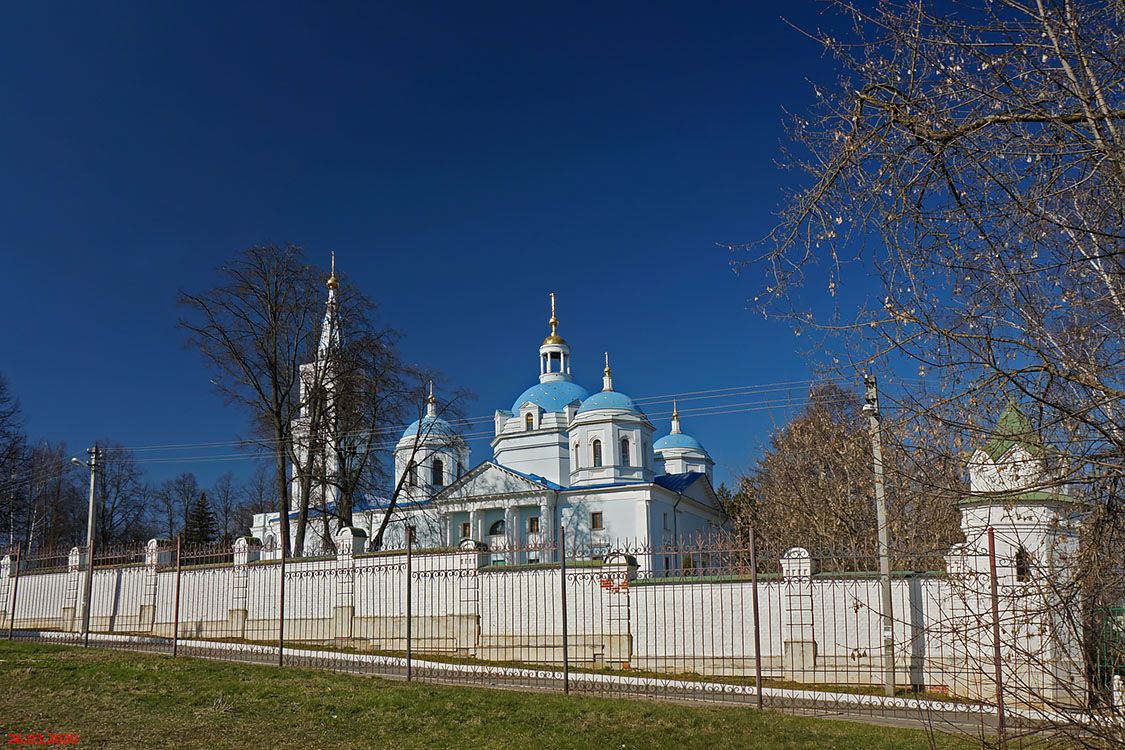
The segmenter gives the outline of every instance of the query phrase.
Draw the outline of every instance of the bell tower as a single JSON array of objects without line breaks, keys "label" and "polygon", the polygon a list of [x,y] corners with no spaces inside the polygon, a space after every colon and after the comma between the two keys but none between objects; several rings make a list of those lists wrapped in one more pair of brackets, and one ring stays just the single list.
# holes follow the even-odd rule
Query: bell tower
[{"label": "bell tower", "polygon": [[558,326],[559,322],[556,312],[556,300],[555,293],[550,293],[551,315],[549,322],[552,331],[544,340],[539,349],[540,359],[540,384],[555,381],[572,381],[571,374],[570,349],[567,343],[558,333]]}]

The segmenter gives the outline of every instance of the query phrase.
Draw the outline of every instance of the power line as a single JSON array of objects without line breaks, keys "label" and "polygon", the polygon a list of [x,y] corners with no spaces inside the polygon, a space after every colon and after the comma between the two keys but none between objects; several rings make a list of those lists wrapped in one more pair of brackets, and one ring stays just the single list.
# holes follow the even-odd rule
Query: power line
[{"label": "power line", "polygon": [[[761,401],[750,401],[732,404],[721,404],[680,410],[680,416],[697,417],[706,417],[766,410],[801,405],[807,400],[799,397],[786,399],[772,399]],[[182,456],[140,459],[135,462],[141,464],[153,464],[222,461],[245,460],[267,457],[274,454],[266,451],[253,453],[240,453],[197,456]],[[459,434],[460,439],[470,440],[496,436],[494,430],[486,430]],[[374,451],[391,449],[397,446],[396,441],[374,444],[368,447]],[[827,399],[823,403],[845,403],[847,398]],[[672,412],[662,413],[662,416],[670,416]]]},{"label": "power line", "polygon": [[[771,383],[745,385],[640,397],[631,399],[636,403],[655,404],[670,403],[673,399],[687,401],[717,398],[732,398],[736,396],[787,390],[798,386],[825,383],[846,383],[844,379],[816,380],[815,378]],[[140,452],[182,449],[232,447],[245,447],[257,445],[268,445],[279,441],[274,438],[262,438],[192,443],[164,444],[141,446],[125,446],[125,450]],[[345,437],[388,434],[406,430],[408,423],[383,426],[369,430],[358,430],[348,433],[343,433],[338,437]],[[482,415],[473,417],[446,419],[452,426],[467,426],[495,421],[494,415]]]},{"label": "power line", "polygon": [[[237,440],[123,447],[122,451],[144,452],[178,449],[185,450],[230,447],[261,447],[262,451],[204,455],[188,455],[145,458],[137,460],[137,464],[210,463],[257,460],[274,455],[268,449],[269,445],[277,443],[275,439],[247,440]],[[798,387],[825,384],[851,384],[850,380],[839,378],[817,379],[806,379],[722,387],[640,397],[633,399],[634,403],[656,406],[678,401],[723,400],[748,395],[762,395],[792,390]],[[680,409],[681,416],[701,418],[792,407],[805,403],[809,398],[806,393],[746,402],[711,404]],[[0,492],[8,492],[20,486],[45,483],[62,478],[70,471],[69,466],[61,466],[57,469],[45,469],[36,474],[0,486]],[[372,437],[395,433],[407,425],[393,425],[371,430],[359,430],[342,434],[338,437]],[[447,420],[452,426],[474,426],[495,421],[495,416],[482,416]],[[494,429],[465,432],[459,435],[462,439],[472,440],[495,436]],[[370,449],[374,451],[386,450],[396,447],[398,440],[371,444]],[[671,411],[661,410],[647,416],[661,419],[671,416]],[[902,382],[913,382],[918,379],[900,378]],[[830,398],[826,403],[834,403]]]}]

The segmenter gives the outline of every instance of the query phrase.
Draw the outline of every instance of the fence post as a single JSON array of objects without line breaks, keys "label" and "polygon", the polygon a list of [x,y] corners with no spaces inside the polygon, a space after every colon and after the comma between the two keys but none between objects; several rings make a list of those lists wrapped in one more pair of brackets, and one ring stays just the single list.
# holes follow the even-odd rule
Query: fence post
[{"label": "fence post", "polygon": [[762,680],[759,604],[758,577],[756,554],[756,540],[754,528],[752,524],[749,530],[750,542],[750,555],[752,594],[752,608],[754,624],[755,691],[756,695],[756,701],[758,709],[763,709]]},{"label": "fence post", "polygon": [[406,532],[406,631],[406,653],[407,681],[412,681],[412,550],[414,538],[414,528],[407,525]]},{"label": "fence post", "polygon": [[1005,714],[1003,694],[1002,667],[1002,657],[1000,643],[999,601],[994,529],[990,525],[987,530],[990,576],[992,618],[994,667],[996,694],[996,701],[998,713],[997,723],[998,743],[1000,750],[1005,750],[1007,746],[1005,728]]},{"label": "fence post", "polygon": [[13,639],[14,624],[16,617],[16,609],[18,598],[18,589],[22,547],[21,543],[17,543],[15,550],[15,573],[12,585],[12,591],[8,609],[9,609],[9,622],[8,641]]},{"label": "fence post", "polygon": [[287,555],[287,544],[283,538],[280,542],[281,560],[280,567],[279,602],[278,667],[283,666],[284,637],[285,590],[285,579]]},{"label": "fence post", "polygon": [[176,577],[174,599],[173,628],[173,657],[178,656],[178,639],[179,625],[180,603],[182,559],[182,534],[177,535],[176,558]]},{"label": "fence post", "polygon": [[569,659],[568,636],[568,609],[566,579],[566,573],[565,526],[560,526],[560,576],[562,624],[563,666],[564,694],[569,694]]}]

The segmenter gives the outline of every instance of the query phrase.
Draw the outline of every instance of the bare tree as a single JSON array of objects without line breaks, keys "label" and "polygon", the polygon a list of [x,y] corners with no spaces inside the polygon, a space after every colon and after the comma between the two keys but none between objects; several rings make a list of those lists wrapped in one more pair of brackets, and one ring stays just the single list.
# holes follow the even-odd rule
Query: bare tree
[{"label": "bare tree", "polygon": [[5,378],[0,374],[0,524],[6,526],[9,545],[14,541],[18,523],[16,519],[26,513],[27,507],[28,487],[26,465],[26,441],[23,431],[23,420],[19,402],[11,393]]},{"label": "bare tree", "polygon": [[[1120,3],[1091,1],[959,4],[957,15],[931,9],[926,2],[882,3],[870,12],[845,2],[830,3],[852,21],[853,35],[843,41],[828,34],[813,35],[838,61],[842,80],[834,90],[818,90],[817,109],[792,121],[795,148],[787,163],[809,175],[809,186],[789,196],[761,257],[771,270],[770,282],[757,299],[772,312],[788,315],[802,326],[819,325],[853,333],[848,351],[863,367],[880,356],[909,358],[923,372],[945,377],[939,393],[941,413],[981,436],[1011,395],[1038,406],[1037,419],[1093,472],[1084,478],[1122,475],[1125,438],[1121,409],[1125,375],[1125,154],[1120,132],[1125,123]],[[863,264],[878,281],[878,303],[825,318],[814,315],[822,289],[832,294],[860,274],[847,264]],[[929,397],[919,403],[930,416],[939,410]]]},{"label": "bare tree", "polygon": [[77,543],[84,539],[86,524],[86,492],[83,475],[72,464],[65,444],[42,441],[28,451],[26,458],[26,486],[27,496],[24,515],[18,532],[27,543],[28,548],[54,548]]},{"label": "bare tree", "polygon": [[215,482],[210,492],[210,496],[213,501],[213,509],[218,527],[218,538],[224,544],[229,545],[234,536],[238,520],[238,494],[235,488],[233,475],[228,472],[220,476]]},{"label": "bare tree", "polygon": [[[744,531],[752,523],[756,533],[779,553],[788,546],[801,546],[812,550],[824,563],[844,570],[861,563],[876,568],[877,536],[871,445],[860,396],[833,383],[813,388],[803,409],[773,435],[769,446],[751,470],[740,478],[737,492],[730,499],[730,511],[738,529]],[[909,450],[886,432],[884,464],[891,503],[890,521],[895,554],[910,564],[917,564],[924,554],[930,554],[938,565],[949,546],[960,538],[955,504],[964,488],[951,494],[946,488],[955,482],[961,467],[948,465],[941,476],[930,477],[939,467],[931,465],[924,474],[905,461]]]},{"label": "bare tree", "polygon": [[[1125,64],[1124,8],[1118,0],[1011,0],[956,4],[956,13],[921,0],[862,7],[845,1],[829,3],[848,22],[847,34],[809,33],[838,62],[839,83],[815,89],[817,106],[790,121],[794,145],[785,164],[806,174],[806,186],[785,198],[779,223],[752,261],[767,266],[769,281],[755,299],[771,314],[788,317],[799,331],[812,328],[841,335],[828,363],[902,373],[907,362],[922,383],[907,381],[895,397],[895,422],[924,446],[927,433],[956,433],[956,438],[931,445],[960,450],[987,439],[992,422],[1011,398],[1021,403],[1041,445],[1058,445],[1064,471],[1051,472],[1045,491],[1072,486],[1092,513],[1086,523],[1078,573],[1068,581],[1088,612],[1125,600],[1120,551],[1125,535],[1121,498],[1125,464],[1125,339]],[[849,308],[865,292],[878,301]],[[824,315],[826,295],[835,301],[831,314]],[[858,279],[865,289],[841,291]],[[1097,741],[1120,742],[1120,731]]]},{"label": "bare tree", "polygon": [[255,514],[267,513],[275,507],[275,503],[273,499],[273,480],[269,467],[258,465],[248,481],[239,488],[237,499],[237,516],[236,525],[240,530],[250,528]]},{"label": "bare tree", "polygon": [[[414,391],[412,400],[415,405],[416,419],[409,452],[405,457],[406,470],[399,475],[392,489],[384,499],[383,514],[379,527],[372,536],[371,547],[376,550],[382,548],[388,526],[396,516],[400,504],[408,499],[423,507],[426,502],[431,500],[444,488],[419,475],[417,468],[430,463],[438,452],[456,452],[464,447],[464,439],[455,431],[445,426],[460,414],[457,406],[467,394],[457,392],[451,400],[440,403],[433,397],[431,380],[430,391],[428,396],[422,387]],[[369,472],[366,476],[359,474],[353,475],[356,481],[375,479]]]},{"label": "bare tree", "polygon": [[189,333],[189,340],[220,374],[214,383],[229,401],[246,406],[263,446],[273,458],[274,482],[282,543],[291,548],[289,520],[290,492],[288,465],[292,453],[291,426],[300,412],[300,367],[307,352],[315,350],[320,286],[298,247],[251,247],[219,270],[220,285],[199,294],[181,292],[178,299],[188,313],[180,325]]},{"label": "bare tree", "polygon": [[199,482],[193,473],[185,472],[174,478],[166,481],[156,490],[155,497],[162,529],[170,540],[185,527],[192,506],[200,494]]},{"label": "bare tree", "polygon": [[100,545],[140,541],[146,536],[145,518],[148,514],[147,499],[148,490],[143,482],[143,476],[132,453],[119,444],[104,439],[97,441],[103,452],[102,470],[98,474],[99,481],[97,489],[98,509],[96,520],[96,541]]}]

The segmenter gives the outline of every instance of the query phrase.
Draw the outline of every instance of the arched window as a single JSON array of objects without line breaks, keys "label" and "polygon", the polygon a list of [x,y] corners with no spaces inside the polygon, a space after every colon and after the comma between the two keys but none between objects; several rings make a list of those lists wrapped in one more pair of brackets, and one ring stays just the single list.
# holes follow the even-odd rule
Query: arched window
[{"label": "arched window", "polygon": [[592,444],[592,467],[602,467],[603,463],[602,454],[602,445],[600,440],[594,440]]},{"label": "arched window", "polygon": [[534,417],[532,413],[525,414],[525,430],[530,431],[534,429]]},{"label": "arched window", "polygon": [[621,450],[621,465],[624,467],[628,467],[631,465],[630,460],[630,444],[628,438],[622,438],[620,442]]},{"label": "arched window", "polygon": [[576,442],[573,447],[573,454],[574,464],[573,469],[577,469],[580,468],[580,445]]},{"label": "arched window", "polygon": [[502,519],[495,522],[489,527],[489,536],[496,536],[505,534],[505,521]]},{"label": "arched window", "polygon": [[413,486],[417,485],[417,466],[415,462],[411,461],[408,465],[407,470],[407,483],[409,486]]},{"label": "arched window", "polygon": [[431,474],[431,484],[436,487],[440,487],[444,485],[444,465],[442,459],[435,458],[432,463]]},{"label": "arched window", "polygon": [[457,474],[456,475],[459,480],[464,474],[464,466],[463,462],[458,461],[456,467]]}]

